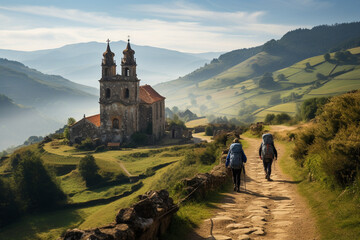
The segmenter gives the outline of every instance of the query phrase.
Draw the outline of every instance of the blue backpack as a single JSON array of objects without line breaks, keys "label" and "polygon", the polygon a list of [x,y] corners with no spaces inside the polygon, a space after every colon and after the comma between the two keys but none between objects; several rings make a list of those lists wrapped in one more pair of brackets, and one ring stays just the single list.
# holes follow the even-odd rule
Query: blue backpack
[{"label": "blue backpack", "polygon": [[230,147],[230,167],[234,169],[241,169],[243,165],[242,154],[242,145],[239,143],[233,143]]}]

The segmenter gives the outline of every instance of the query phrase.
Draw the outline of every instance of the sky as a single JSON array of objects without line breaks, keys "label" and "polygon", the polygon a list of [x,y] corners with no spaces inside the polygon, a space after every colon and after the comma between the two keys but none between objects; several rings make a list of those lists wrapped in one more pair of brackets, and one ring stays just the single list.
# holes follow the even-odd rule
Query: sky
[{"label": "sky", "polygon": [[236,49],[252,47],[260,45],[271,39],[278,39],[287,32],[299,28],[311,28],[318,25],[360,21],[360,0],[210,0],[182,0],[178,1],[168,0],[148,1],[124,0],[108,0],[104,1],[82,0],[0,0],[0,49],[7,49],[28,51],[55,48],[69,44],[94,41],[105,42],[108,38],[112,41],[127,40],[129,35],[132,43],[194,53],[209,52],[224,52]]}]

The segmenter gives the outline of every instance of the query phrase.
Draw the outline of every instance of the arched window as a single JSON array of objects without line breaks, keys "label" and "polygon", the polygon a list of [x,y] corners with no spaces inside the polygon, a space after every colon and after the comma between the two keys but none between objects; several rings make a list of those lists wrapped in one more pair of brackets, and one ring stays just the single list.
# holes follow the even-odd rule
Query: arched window
[{"label": "arched window", "polygon": [[105,92],[105,96],[106,98],[110,98],[111,94],[111,92],[109,88],[106,88]]},{"label": "arched window", "polygon": [[127,87],[125,90],[125,97],[126,99],[129,98],[129,89]]},{"label": "arched window", "polygon": [[125,76],[130,76],[130,72],[129,68],[125,68]]},{"label": "arched window", "polygon": [[108,76],[109,69],[107,68],[104,69],[105,71],[104,75],[107,76]]},{"label": "arched window", "polygon": [[115,129],[119,129],[119,120],[116,118],[114,118],[112,123],[112,127]]}]

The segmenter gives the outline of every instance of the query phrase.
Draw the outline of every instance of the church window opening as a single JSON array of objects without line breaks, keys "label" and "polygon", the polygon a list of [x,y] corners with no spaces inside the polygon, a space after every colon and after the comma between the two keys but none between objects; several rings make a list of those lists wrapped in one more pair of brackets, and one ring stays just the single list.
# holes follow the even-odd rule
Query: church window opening
[{"label": "church window opening", "polygon": [[108,76],[109,74],[108,75],[109,69],[107,68],[105,68],[105,74],[104,72],[105,76]]},{"label": "church window opening", "polygon": [[130,72],[129,68],[125,68],[125,76],[130,76]]},{"label": "church window opening", "polygon": [[129,98],[129,89],[127,87],[125,90],[125,97],[126,99]]},{"label": "church window opening", "polygon": [[109,88],[106,88],[105,92],[105,96],[106,98],[110,98],[111,94],[111,92]]},{"label": "church window opening", "polygon": [[160,101],[160,118],[162,118],[162,103]]},{"label": "church window opening", "polygon": [[158,105],[159,104],[155,103],[155,109],[156,119],[158,119],[159,118]]},{"label": "church window opening", "polygon": [[112,124],[114,129],[119,129],[119,120],[116,118],[114,118]]}]

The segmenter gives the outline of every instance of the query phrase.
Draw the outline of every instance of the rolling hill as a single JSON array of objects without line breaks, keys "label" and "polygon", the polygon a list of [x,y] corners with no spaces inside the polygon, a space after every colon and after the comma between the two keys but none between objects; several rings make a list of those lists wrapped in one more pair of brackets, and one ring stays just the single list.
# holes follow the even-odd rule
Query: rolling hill
[{"label": "rolling hill", "polygon": [[[325,61],[323,55],[317,56],[300,61],[288,67],[273,72],[274,86],[269,88],[260,88],[258,84],[262,77],[254,77],[236,84],[226,85],[216,88],[211,88],[203,82],[197,87],[189,87],[185,88],[181,91],[182,95],[168,97],[167,101],[181,108],[189,108],[193,111],[223,116],[227,116],[228,118],[239,117],[246,121],[262,121],[267,113],[280,113],[284,112],[291,115],[295,115],[298,104],[302,101],[309,98],[338,95],[348,91],[360,88],[360,47],[349,49],[349,50],[357,60],[350,62],[337,62],[335,59],[335,53],[330,53],[331,61]],[[319,74],[323,75],[324,79],[319,78]],[[285,78],[280,78],[281,74]],[[269,102],[272,98],[273,103]],[[194,94],[187,94],[191,92]]]},{"label": "rolling hill", "polygon": [[[323,55],[313,59],[308,58],[346,47],[355,47],[360,45],[360,22],[352,23],[338,24],[330,26],[319,26],[312,29],[299,29],[287,33],[279,40],[271,40],[262,46],[252,49],[243,59],[238,56],[243,55],[248,49],[239,50],[224,54],[204,67],[181,78],[155,86],[156,90],[167,97],[167,106],[171,107],[175,105],[182,109],[187,108],[204,115],[224,115],[231,118],[238,117],[241,109],[241,118],[251,117],[245,120],[252,121],[255,115],[257,120],[261,119],[272,95],[268,92],[280,92],[281,98],[288,97],[297,87],[300,95],[316,80],[316,73],[328,74],[326,66],[332,63],[324,64],[318,68],[308,69],[306,73],[312,71],[313,74],[302,75],[293,69],[298,68],[304,70],[306,61],[316,66],[316,59],[324,60]],[[277,88],[271,90],[259,88],[259,81],[266,72],[274,73],[274,80],[279,74],[275,71],[289,67],[294,74],[291,78],[298,79],[299,83],[289,81],[276,84]],[[285,111],[294,115],[297,105],[291,100],[292,104],[288,103],[272,111]],[[357,88],[354,81],[345,87],[334,91],[339,93],[351,88]],[[232,64],[224,64],[223,58],[231,53],[238,57],[231,56]],[[330,82],[321,89],[327,88],[330,96],[334,94],[329,88],[339,86],[330,86]],[[305,94],[301,97],[315,96],[316,90]],[[346,74],[356,78],[356,72]],[[341,67],[337,66],[339,72],[347,70]],[[221,63],[224,71],[216,67]],[[205,69],[218,69],[210,73]],[[353,48],[354,54],[358,51]],[[301,99],[297,95],[296,100]],[[356,63],[351,68],[355,68]],[[335,79],[335,75],[330,78]]]},{"label": "rolling hill", "polygon": [[89,114],[98,112],[98,98],[95,94],[99,91],[93,88],[74,83],[59,76],[49,75],[44,74],[34,69],[30,69],[21,63],[4,59],[0,59],[0,87],[1,101],[0,134],[1,138],[0,149],[21,143],[31,135],[42,135],[47,134],[61,127],[65,124],[68,117],[81,117],[84,113]]},{"label": "rolling hill", "polygon": [[30,136],[35,135],[44,135],[49,133],[59,126],[59,123],[53,120],[47,118],[40,114],[36,109],[32,108],[28,108],[17,104],[11,99],[4,95],[0,94],[0,107],[1,111],[0,118],[0,150],[10,146],[18,145]]},{"label": "rolling hill", "polygon": [[[106,43],[92,42],[82,43],[66,45],[60,48],[27,52],[23,51],[16,51],[0,49],[0,57],[7,58],[13,60],[19,61],[31,67],[48,74],[58,74],[72,81],[98,88],[98,81],[101,77],[101,63],[102,55],[106,48]],[[160,48],[132,44],[133,49],[136,51],[136,55],[138,67],[137,71],[139,76],[142,80],[142,84],[154,84],[167,81],[192,71],[208,62],[212,59],[218,57],[221,53],[202,53],[198,54],[186,53]],[[114,53],[119,64],[121,62],[122,52],[126,46],[126,42],[122,41],[111,42],[111,48]]]}]

